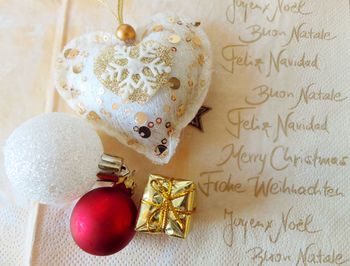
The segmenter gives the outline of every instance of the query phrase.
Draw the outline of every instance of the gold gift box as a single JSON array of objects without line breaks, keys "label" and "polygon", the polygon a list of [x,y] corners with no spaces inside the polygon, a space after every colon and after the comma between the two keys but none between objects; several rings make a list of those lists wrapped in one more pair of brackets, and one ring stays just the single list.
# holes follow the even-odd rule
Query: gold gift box
[{"label": "gold gift box", "polygon": [[182,238],[186,238],[190,230],[191,217],[194,210],[195,185],[192,181],[172,179],[157,175],[150,175],[143,196],[136,225],[136,231],[151,233],[164,233],[170,236]]}]

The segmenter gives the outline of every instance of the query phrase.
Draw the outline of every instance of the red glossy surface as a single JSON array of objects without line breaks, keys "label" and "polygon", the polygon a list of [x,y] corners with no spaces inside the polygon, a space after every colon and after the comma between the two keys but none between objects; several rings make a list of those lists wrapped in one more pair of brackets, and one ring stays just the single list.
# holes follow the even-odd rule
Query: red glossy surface
[{"label": "red glossy surface", "polygon": [[70,223],[71,231],[73,238],[79,247],[90,254],[101,256],[110,255],[119,251],[125,247],[132,239],[135,233],[134,228],[136,220],[137,209],[130,196],[125,192],[117,188],[107,187],[101,187],[93,190],[84,195],[77,203],[72,212]]}]

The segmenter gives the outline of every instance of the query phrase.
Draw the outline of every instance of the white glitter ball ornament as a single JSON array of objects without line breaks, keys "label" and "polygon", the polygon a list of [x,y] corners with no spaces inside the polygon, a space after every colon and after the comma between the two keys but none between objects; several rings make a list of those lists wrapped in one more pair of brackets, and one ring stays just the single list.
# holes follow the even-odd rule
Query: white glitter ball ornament
[{"label": "white glitter ball ornament", "polygon": [[88,191],[94,184],[98,170],[98,164],[103,151],[103,147],[100,139],[96,132],[87,122],[74,116],[62,113],[50,113],[37,116],[24,123],[15,130],[8,139],[4,148],[5,162],[5,169],[8,177],[15,191],[28,199],[42,203],[49,204],[59,204],[66,203],[79,197]]}]

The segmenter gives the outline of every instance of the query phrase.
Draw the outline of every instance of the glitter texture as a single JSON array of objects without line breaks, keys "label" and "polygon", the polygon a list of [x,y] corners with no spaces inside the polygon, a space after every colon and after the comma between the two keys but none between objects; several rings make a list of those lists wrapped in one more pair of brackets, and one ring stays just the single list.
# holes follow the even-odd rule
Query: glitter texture
[{"label": "glitter texture", "polygon": [[[201,106],[207,93],[211,81],[212,61],[210,43],[202,28],[194,21],[180,17],[175,14],[158,14],[139,32],[145,32],[141,39],[141,33],[135,43],[127,46],[112,33],[102,32],[92,32],[78,37],[68,42],[59,57],[62,61],[58,66],[55,73],[55,86],[60,94],[72,108],[99,128],[117,139],[123,144],[144,155],[155,163],[164,164],[168,162],[175,153],[182,129],[192,120]],[[80,51],[78,55],[73,59],[66,58],[64,54],[68,49]],[[72,67],[82,64],[81,73],[76,74],[72,73]],[[80,90],[80,94],[73,98],[71,93],[70,88]],[[147,114],[147,118],[135,116],[138,112]],[[165,128],[165,122],[171,122],[171,128]],[[87,83],[80,80],[82,76],[88,77]],[[156,123],[156,118],[161,118],[162,123]],[[81,109],[78,103],[83,103],[85,108]],[[167,137],[166,145],[161,141]],[[88,52],[88,57],[83,56],[84,52]],[[102,87],[105,93],[100,93]]]},{"label": "glitter texture", "polygon": [[78,198],[89,190],[95,182],[98,169],[98,164],[103,151],[101,140],[93,128],[85,121],[74,116],[62,113],[51,113],[35,117],[18,127],[11,135],[7,141],[4,149],[6,173],[14,189],[28,199],[47,204],[62,204]]},{"label": "glitter texture", "polygon": [[173,55],[170,48],[166,47],[155,41],[147,41],[134,46],[116,45],[113,47],[107,47],[96,59],[94,66],[94,72],[103,85],[124,99],[128,99],[133,102],[144,103],[160,89],[166,83],[169,78],[169,74],[171,71],[172,59]]}]

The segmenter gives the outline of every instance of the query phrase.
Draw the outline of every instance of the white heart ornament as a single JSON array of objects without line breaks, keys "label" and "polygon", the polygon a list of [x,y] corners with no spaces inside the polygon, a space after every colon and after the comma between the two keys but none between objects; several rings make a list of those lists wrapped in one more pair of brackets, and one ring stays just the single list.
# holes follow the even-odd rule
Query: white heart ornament
[{"label": "white heart ornament", "polygon": [[206,35],[197,23],[171,15],[159,14],[153,18],[151,23],[144,29],[141,39],[133,45],[128,45],[116,38],[113,34],[102,32],[96,32],[83,35],[69,42],[63,50],[57,61],[55,80],[57,90],[67,103],[82,116],[93,122],[100,128],[126,145],[143,154],[154,162],[161,164],[167,163],[174,154],[178,143],[181,131],[193,118],[202,104],[209,88],[211,77],[211,57],[210,44]]}]

